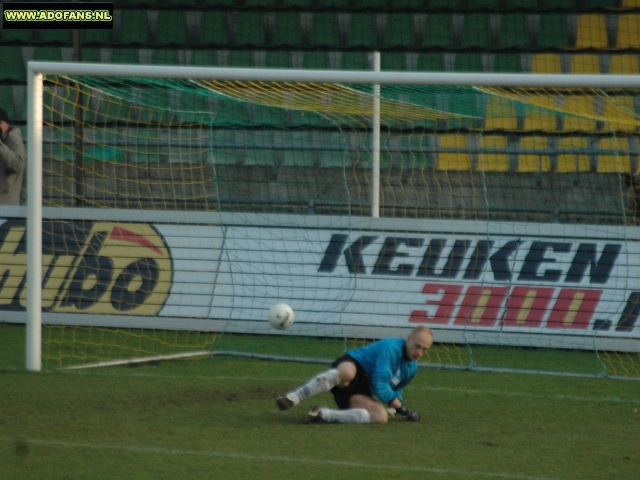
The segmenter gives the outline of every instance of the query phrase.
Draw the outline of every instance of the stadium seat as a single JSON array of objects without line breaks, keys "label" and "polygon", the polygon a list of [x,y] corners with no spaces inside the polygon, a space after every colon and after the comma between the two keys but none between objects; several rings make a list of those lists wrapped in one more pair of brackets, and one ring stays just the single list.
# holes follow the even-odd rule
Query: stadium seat
[{"label": "stadium seat", "polygon": [[106,63],[102,61],[102,60],[99,48],[84,47],[82,50],[82,61],[86,63]]},{"label": "stadium seat", "polygon": [[344,52],[342,56],[341,63],[341,68],[347,70],[369,70],[371,69],[368,58],[368,54],[364,52]]},{"label": "stadium seat", "polygon": [[117,28],[118,32],[117,43],[122,44],[131,44],[143,46],[149,43],[150,32],[147,11],[145,10],[128,10],[121,13],[118,27]]},{"label": "stadium seat", "polygon": [[505,4],[504,6],[505,10],[519,9],[521,8],[526,9],[535,10],[539,8],[539,0],[506,0]]},{"label": "stadium seat", "polygon": [[507,138],[503,136],[489,135],[483,135],[481,138],[481,151],[478,156],[477,170],[488,172],[504,172],[509,171],[510,164],[509,160],[509,156],[506,151],[508,144]]},{"label": "stadium seat", "polygon": [[83,46],[88,45],[92,45],[97,47],[109,45],[112,40],[112,34],[113,30],[107,29],[80,29],[81,35],[81,39]]},{"label": "stadium seat", "polygon": [[420,71],[443,71],[444,67],[443,56],[439,53],[421,53],[418,58],[418,62],[417,69]]},{"label": "stadium seat", "polygon": [[207,45],[228,46],[229,42],[228,21],[227,12],[221,11],[205,11],[201,13],[202,17],[201,17],[199,45]]},{"label": "stadium seat", "polygon": [[414,16],[410,14],[396,13],[397,14],[391,13],[388,17],[386,24],[384,39],[384,46],[389,47],[401,48],[403,47],[407,48],[414,47],[416,43],[414,20]]},{"label": "stadium seat", "polygon": [[368,13],[355,13],[351,15],[349,26],[348,46],[370,48],[378,47],[380,43],[378,36],[377,18],[376,14]]},{"label": "stadium seat", "polygon": [[53,44],[61,46],[66,45],[71,45],[73,40],[72,29],[42,29],[39,33],[39,37],[38,42],[44,44]]},{"label": "stadium seat", "polygon": [[180,47],[188,44],[188,32],[185,13],[182,11],[170,11],[164,10],[159,12],[158,21],[158,29],[156,41],[156,45],[161,46],[171,46]]},{"label": "stadium seat", "polygon": [[468,14],[464,16],[462,28],[460,35],[460,48],[472,48],[476,47],[485,48],[489,48],[492,46],[492,42],[489,15],[485,14]]},{"label": "stadium seat", "polygon": [[518,149],[518,164],[517,171],[525,173],[538,172],[546,172],[550,171],[551,163],[548,153],[546,137],[537,136],[527,137],[520,138]]},{"label": "stadium seat", "polygon": [[608,42],[605,19],[605,15],[599,14],[585,14],[578,17],[577,30],[577,34],[575,48],[581,48],[608,49]]},{"label": "stadium seat", "polygon": [[36,47],[34,51],[34,60],[41,61],[62,61],[63,57],[61,47],[46,47]]},{"label": "stadium seat", "polygon": [[454,69],[458,72],[482,72],[483,70],[482,58],[481,54],[467,53],[460,53],[456,54],[455,61],[455,65]]},{"label": "stadium seat", "polygon": [[341,43],[340,33],[337,16],[335,13],[314,13],[312,21],[311,40],[311,45],[315,47],[339,47]]},{"label": "stadium seat", "polygon": [[640,44],[640,14],[620,14],[618,17],[618,33],[617,37],[616,48],[626,49],[627,48],[637,48]]},{"label": "stadium seat", "polygon": [[22,47],[8,46],[0,46],[0,58],[2,61],[3,66],[0,70],[0,81],[21,82],[26,81],[26,76],[25,65],[22,53]]},{"label": "stadium seat", "polygon": [[609,72],[611,74],[639,74],[640,72],[639,58],[638,55],[632,54],[623,54],[619,55],[612,55],[611,60]]},{"label": "stadium seat", "polygon": [[[439,135],[438,140],[437,169],[447,171],[466,171],[471,169],[471,156],[468,151],[467,136],[456,134],[451,134],[447,135]],[[446,152],[440,151],[440,149],[449,149],[450,151]]]},{"label": "stadium seat", "polygon": [[178,65],[180,64],[178,55],[178,51],[175,49],[156,49],[152,51],[151,63],[155,65]]},{"label": "stadium seat", "polygon": [[501,48],[520,48],[525,49],[530,46],[528,23],[525,14],[508,14],[502,16],[500,22],[499,37],[498,46]]},{"label": "stadium seat", "polygon": [[628,140],[623,137],[604,138],[600,139],[598,153],[597,173],[631,173]]},{"label": "stadium seat", "polygon": [[133,48],[113,48],[111,59],[112,63],[116,63],[135,64],[140,63],[140,56],[139,49]]},{"label": "stadium seat", "polygon": [[12,85],[0,85],[0,106],[6,110],[10,120],[14,120],[16,117],[15,112],[14,89]]},{"label": "stadium seat", "polygon": [[554,132],[558,131],[557,116],[557,107],[553,95],[530,95],[527,100],[524,113],[524,131],[535,131]]},{"label": "stadium seat", "polygon": [[610,121],[604,124],[604,131],[610,131],[632,133],[638,131],[640,124],[640,116],[637,112],[635,106],[634,97],[627,95],[614,95],[606,99],[605,104],[605,110],[604,117]]},{"label": "stadium seat", "polygon": [[291,68],[293,67],[290,53],[283,51],[268,51],[265,60],[265,66],[268,68]]},{"label": "stadium seat", "polygon": [[240,46],[251,46],[258,47],[263,46],[266,42],[264,18],[264,14],[261,12],[242,11],[237,13],[235,25],[235,45]]},{"label": "stadium seat", "polygon": [[390,53],[385,52],[381,54],[381,71],[393,70],[398,71],[407,70],[406,57],[405,53],[388,52]]},{"label": "stadium seat", "polygon": [[316,52],[304,52],[303,63],[303,68],[314,69],[329,69],[330,67],[328,52],[318,51]]},{"label": "stadium seat", "polygon": [[592,118],[595,116],[594,103],[593,98],[589,96],[570,96],[566,98],[564,109],[568,114],[562,117],[564,125],[563,132],[597,132],[597,125],[596,120]]},{"label": "stadium seat", "polygon": [[206,49],[208,50],[195,50],[191,52],[191,55],[188,55],[187,63],[190,65],[199,66],[218,66],[219,64],[217,51]]},{"label": "stadium seat", "polygon": [[591,170],[588,151],[589,145],[588,137],[563,137],[559,139],[559,148],[561,153],[558,155],[556,172],[560,173],[579,172],[587,172]]},{"label": "stadium seat", "polygon": [[277,12],[275,15],[275,22],[273,34],[273,44],[277,46],[298,47],[303,43],[302,31],[300,14],[296,12]]},{"label": "stadium seat", "polygon": [[605,72],[601,72],[600,61],[600,56],[596,54],[573,54],[571,62],[571,74],[594,74],[607,73]]},{"label": "stadium seat", "polygon": [[19,42],[23,43],[28,44],[34,43],[34,29],[0,29],[0,40],[3,44],[7,44],[14,45]]},{"label": "stadium seat", "polygon": [[534,54],[531,69],[532,73],[562,73],[561,62],[559,54],[547,53]]},{"label": "stadium seat", "polygon": [[499,96],[490,96],[486,108],[485,130],[518,130],[518,121],[515,101]]},{"label": "stadium seat", "polygon": [[537,46],[544,49],[549,48],[566,48],[571,46],[567,16],[563,14],[542,14],[540,17],[539,29],[537,39]]},{"label": "stadium seat", "polygon": [[521,59],[519,54],[496,54],[494,61],[494,66],[493,68],[494,72],[515,73],[521,73],[522,71]]},{"label": "stadium seat", "polygon": [[452,47],[454,44],[454,38],[452,16],[447,14],[427,14],[424,27],[423,47]]},{"label": "stadium seat", "polygon": [[230,51],[227,59],[227,66],[232,67],[254,67],[254,59],[252,51],[242,50],[234,50]]}]

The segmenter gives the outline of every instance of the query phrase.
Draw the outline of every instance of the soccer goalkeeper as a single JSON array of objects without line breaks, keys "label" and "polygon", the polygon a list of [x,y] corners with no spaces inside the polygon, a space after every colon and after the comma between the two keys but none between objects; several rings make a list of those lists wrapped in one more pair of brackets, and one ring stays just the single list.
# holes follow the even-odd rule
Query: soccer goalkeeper
[{"label": "soccer goalkeeper", "polygon": [[[287,410],[314,395],[330,390],[339,409],[322,408],[315,406],[311,407],[306,416],[305,423],[325,422],[330,423],[386,423],[390,416],[399,415],[410,421],[418,421],[421,414],[406,407],[402,399],[402,390],[414,377],[417,371],[417,361],[433,343],[432,331],[424,326],[417,326],[406,339],[391,338],[375,342],[365,347],[349,351],[333,363],[331,369],[317,375],[301,387],[277,399],[276,403],[280,410]],[[374,394],[383,404],[374,400]]]}]

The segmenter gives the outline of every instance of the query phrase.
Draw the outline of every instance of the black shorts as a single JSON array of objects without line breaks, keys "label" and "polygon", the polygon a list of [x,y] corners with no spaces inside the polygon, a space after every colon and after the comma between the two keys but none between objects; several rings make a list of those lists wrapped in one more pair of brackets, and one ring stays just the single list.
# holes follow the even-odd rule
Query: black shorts
[{"label": "black shorts", "polygon": [[372,397],[371,387],[370,382],[364,369],[358,361],[348,355],[344,355],[333,362],[332,367],[335,368],[341,363],[348,360],[356,366],[356,374],[354,378],[347,387],[342,388],[338,386],[332,388],[331,392],[339,409],[347,409],[351,408],[350,403],[350,398],[354,395],[363,395]]}]

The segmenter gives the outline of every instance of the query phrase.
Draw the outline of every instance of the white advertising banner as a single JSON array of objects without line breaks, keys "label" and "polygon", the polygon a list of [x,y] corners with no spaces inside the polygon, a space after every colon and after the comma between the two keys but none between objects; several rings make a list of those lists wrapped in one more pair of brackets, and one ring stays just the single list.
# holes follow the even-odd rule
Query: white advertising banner
[{"label": "white advertising banner", "polygon": [[[286,334],[353,336],[374,338],[422,324],[432,327],[441,341],[578,348],[607,348],[640,351],[640,251],[636,228],[545,224],[321,217],[306,216],[217,214],[209,217],[184,215],[181,221],[143,223],[128,221],[51,220],[45,221],[43,299],[44,321],[111,325],[168,326],[174,328],[275,333],[266,322],[266,311],[280,300],[290,304],[296,312],[296,323]],[[0,264],[4,270],[0,287],[0,309],[8,313],[24,312],[25,239],[24,219],[10,219],[0,224]]]}]

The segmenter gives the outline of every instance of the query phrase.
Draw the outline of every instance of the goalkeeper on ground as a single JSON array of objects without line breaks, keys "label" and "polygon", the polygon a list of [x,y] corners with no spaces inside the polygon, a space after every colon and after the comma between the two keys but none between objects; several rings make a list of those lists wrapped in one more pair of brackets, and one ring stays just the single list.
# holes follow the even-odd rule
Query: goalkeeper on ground
[{"label": "goalkeeper on ground", "polygon": [[[306,423],[324,422],[333,423],[386,423],[390,416],[397,414],[411,421],[418,421],[420,417],[419,413],[408,409],[404,404],[402,398],[402,390],[414,377],[417,371],[417,361],[433,343],[433,337],[430,329],[419,325],[409,335],[406,340],[395,338],[378,341],[365,347],[349,351],[333,363],[331,369],[316,376],[303,386],[277,399],[276,403],[280,410],[285,410],[316,394],[331,390],[339,410],[314,406],[307,412]],[[374,400],[374,394],[383,404]]]}]

